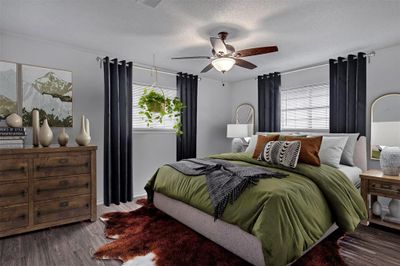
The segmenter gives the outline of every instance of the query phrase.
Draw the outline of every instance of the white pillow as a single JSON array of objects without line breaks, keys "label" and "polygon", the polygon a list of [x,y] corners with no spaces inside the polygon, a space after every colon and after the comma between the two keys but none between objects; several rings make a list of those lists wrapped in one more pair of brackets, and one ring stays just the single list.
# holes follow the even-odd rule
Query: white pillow
[{"label": "white pillow", "polygon": [[323,137],[319,153],[319,157],[321,161],[322,164],[326,164],[339,169],[342,154],[345,146],[349,137],[348,136],[338,137],[323,136]]},{"label": "white pillow", "polygon": [[245,151],[246,152],[251,153],[253,154],[255,150],[258,138],[258,135],[252,135],[251,139],[250,140],[249,144]]}]

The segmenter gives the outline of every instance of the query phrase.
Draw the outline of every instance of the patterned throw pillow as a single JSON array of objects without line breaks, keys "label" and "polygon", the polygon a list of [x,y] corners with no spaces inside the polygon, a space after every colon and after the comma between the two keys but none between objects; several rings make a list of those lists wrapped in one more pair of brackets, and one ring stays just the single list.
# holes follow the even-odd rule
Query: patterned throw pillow
[{"label": "patterned throw pillow", "polygon": [[265,145],[264,150],[260,155],[259,160],[261,160],[274,164],[292,168],[296,168],[301,148],[301,141],[270,141]]}]

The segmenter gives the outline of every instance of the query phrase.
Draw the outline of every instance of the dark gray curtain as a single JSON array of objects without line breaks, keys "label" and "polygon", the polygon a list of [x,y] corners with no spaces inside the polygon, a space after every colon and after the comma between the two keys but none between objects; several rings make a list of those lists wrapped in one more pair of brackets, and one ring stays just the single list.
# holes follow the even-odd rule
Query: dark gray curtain
[{"label": "dark gray curtain", "polygon": [[358,133],[362,136],[366,136],[366,58],[364,53],[358,53],[358,55],[348,55],[347,60],[341,56],[337,59],[329,59],[330,71],[330,132],[335,133]]},{"label": "dark gray curtain", "polygon": [[104,68],[105,100],[104,127],[104,203],[107,207],[112,203],[117,204],[124,203],[132,200],[133,196],[132,177],[132,66],[132,62],[120,61],[116,59],[111,60],[106,56],[103,61]]},{"label": "dark gray curtain", "polygon": [[281,119],[280,92],[281,80],[280,73],[276,72],[275,73],[265,74],[261,76],[258,76],[258,131],[263,132],[279,132],[281,127]]},{"label": "dark gray curtain", "polygon": [[196,156],[197,125],[197,102],[198,80],[198,76],[184,73],[178,73],[177,80],[177,95],[179,99],[183,102],[184,106],[186,106],[183,110],[181,120],[182,118],[182,128],[183,134],[177,137],[177,161],[188,158],[195,158]]}]

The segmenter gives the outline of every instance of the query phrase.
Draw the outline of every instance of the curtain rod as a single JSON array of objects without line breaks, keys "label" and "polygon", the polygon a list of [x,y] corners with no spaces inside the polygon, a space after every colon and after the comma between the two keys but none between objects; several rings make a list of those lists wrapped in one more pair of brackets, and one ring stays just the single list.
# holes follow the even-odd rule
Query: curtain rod
[{"label": "curtain rod", "polygon": [[[165,70],[160,70],[154,67],[154,68],[144,66],[135,64],[133,64],[133,68],[139,69],[147,71],[157,71],[159,73],[167,75],[177,76],[178,74],[174,72],[164,71]],[[100,64],[100,68],[102,67],[101,63],[104,62],[104,59],[98,56],[97,58],[96,56],[96,62],[97,60]],[[198,76],[198,80],[201,80],[200,76],[199,78]]]},{"label": "curtain rod", "polygon": [[[330,64],[328,63],[318,63],[320,64],[311,65],[304,67],[288,70],[280,72],[280,76],[281,76],[294,73],[301,71],[308,70],[321,67],[327,66]],[[371,51],[371,52],[365,54],[364,57],[368,58],[368,63],[370,59],[370,58],[376,55],[375,51]],[[254,79],[256,80],[259,78],[257,77]],[[342,60],[345,61],[347,61],[347,59]]]}]

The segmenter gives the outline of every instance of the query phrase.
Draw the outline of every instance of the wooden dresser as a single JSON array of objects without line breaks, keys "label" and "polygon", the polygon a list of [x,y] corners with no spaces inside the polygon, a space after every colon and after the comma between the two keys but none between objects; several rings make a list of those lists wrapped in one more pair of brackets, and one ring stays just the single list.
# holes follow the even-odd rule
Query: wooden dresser
[{"label": "wooden dresser", "polygon": [[73,147],[24,148],[20,149],[0,149],[0,237],[11,235],[89,219],[94,222],[97,218],[96,213],[96,146],[78,146]]}]

